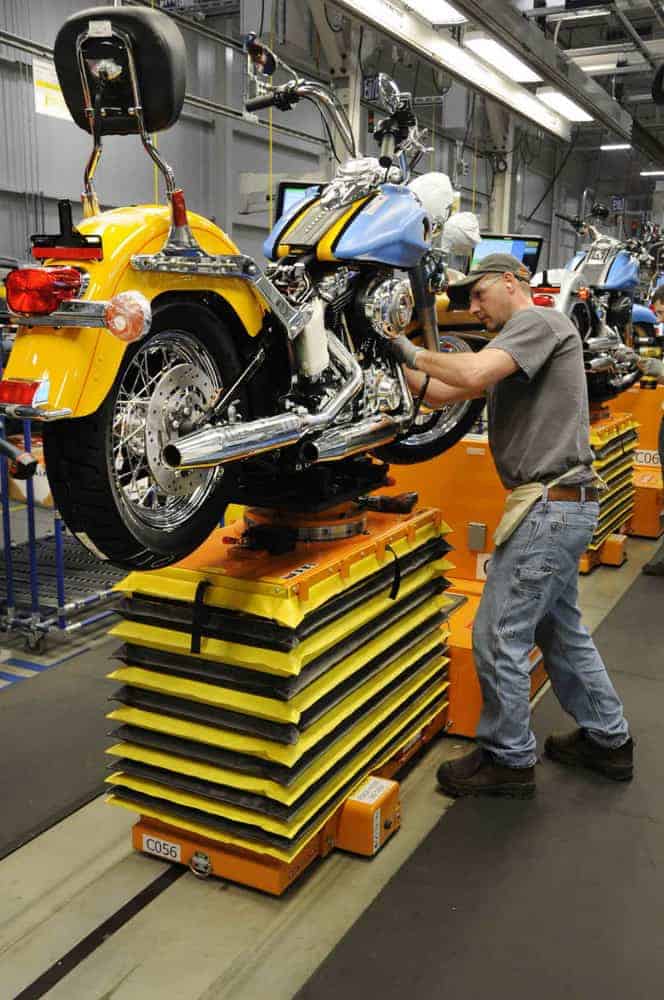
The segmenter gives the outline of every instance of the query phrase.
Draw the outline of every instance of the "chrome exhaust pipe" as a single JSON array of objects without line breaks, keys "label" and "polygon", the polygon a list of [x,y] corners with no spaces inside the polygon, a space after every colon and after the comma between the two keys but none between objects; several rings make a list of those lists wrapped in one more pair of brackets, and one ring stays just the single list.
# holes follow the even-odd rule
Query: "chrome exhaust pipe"
[{"label": "chrome exhaust pipe", "polygon": [[167,445],[163,451],[163,462],[171,468],[182,469],[211,467],[277,448],[297,443],[302,434],[302,418],[295,414],[284,414],[273,417],[256,420],[246,425],[238,424],[205,428],[187,435]]},{"label": "chrome exhaust pipe", "polygon": [[328,332],[328,344],[331,356],[347,375],[346,384],[327,406],[317,413],[313,414],[306,412],[281,414],[252,421],[248,423],[205,428],[186,435],[167,445],[163,451],[164,464],[175,469],[205,468],[247,458],[260,453],[296,444],[304,436],[311,433],[321,433],[360,390],[363,384],[363,373],[357,361],[334,335]]},{"label": "chrome exhaust pipe", "polygon": [[640,371],[636,371],[623,375],[616,379],[610,380],[611,387],[619,391],[622,391],[629,388],[641,379],[642,375]]},{"label": "chrome exhaust pipe", "polygon": [[375,414],[353,425],[332,428],[322,434],[318,438],[304,443],[301,450],[302,460],[310,464],[321,462],[337,461],[356,453],[373,449],[389,443],[408,427],[414,415],[414,403],[401,366],[397,366],[397,374],[401,387],[403,398],[406,402],[405,411],[397,417],[387,414]]},{"label": "chrome exhaust pipe", "polygon": [[601,373],[616,370],[616,363],[609,355],[603,355],[591,359],[588,366],[593,373]]},{"label": "chrome exhaust pipe", "polygon": [[605,335],[589,338],[584,345],[585,349],[593,353],[598,353],[611,350],[621,346],[622,342],[618,336]]},{"label": "chrome exhaust pipe", "polygon": [[389,416],[374,417],[366,419],[355,425],[332,429],[322,434],[318,439],[305,442],[301,449],[302,460],[309,464],[340,460],[358,452],[372,449],[388,443],[396,437],[402,426],[402,421]]}]

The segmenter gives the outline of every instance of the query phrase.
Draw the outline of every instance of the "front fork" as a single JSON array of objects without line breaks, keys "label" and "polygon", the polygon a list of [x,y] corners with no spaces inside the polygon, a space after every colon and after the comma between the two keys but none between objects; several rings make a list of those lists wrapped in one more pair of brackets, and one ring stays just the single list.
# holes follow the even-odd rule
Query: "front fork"
[{"label": "front fork", "polygon": [[430,287],[428,279],[423,267],[419,266],[408,271],[419,323],[422,331],[425,349],[434,352],[439,352],[439,341],[435,294]]}]

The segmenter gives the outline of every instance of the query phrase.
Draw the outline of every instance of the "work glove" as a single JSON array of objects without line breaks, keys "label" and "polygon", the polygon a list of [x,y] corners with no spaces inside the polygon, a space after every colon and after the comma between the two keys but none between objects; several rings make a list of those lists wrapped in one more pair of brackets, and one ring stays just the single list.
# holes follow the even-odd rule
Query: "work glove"
[{"label": "work glove", "polygon": [[643,374],[657,378],[659,380],[664,380],[664,363],[658,359],[650,357],[638,357],[638,366]]},{"label": "work glove", "polygon": [[613,356],[618,363],[625,364],[632,363],[630,364],[638,363],[640,359],[637,353],[631,348],[625,345],[623,345],[613,350]]},{"label": "work glove", "polygon": [[394,357],[396,361],[412,369],[416,369],[416,360],[417,354],[421,352],[422,348],[416,346],[404,335],[400,335],[389,339],[387,343],[387,351]]}]

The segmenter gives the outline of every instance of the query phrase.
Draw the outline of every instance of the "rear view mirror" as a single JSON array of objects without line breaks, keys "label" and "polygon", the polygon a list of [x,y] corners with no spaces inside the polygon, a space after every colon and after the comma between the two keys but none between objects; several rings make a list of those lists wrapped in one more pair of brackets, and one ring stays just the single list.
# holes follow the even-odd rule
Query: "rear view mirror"
[{"label": "rear view mirror", "polygon": [[604,220],[608,218],[610,214],[609,210],[607,206],[600,203],[596,203],[592,205],[591,213],[592,217]]},{"label": "rear view mirror", "polygon": [[664,104],[664,62],[656,72],[653,80],[651,92],[654,103],[659,105]]},{"label": "rear view mirror", "polygon": [[275,73],[277,66],[277,57],[267,46],[257,40],[255,33],[251,33],[245,37],[244,47],[254,73],[265,76],[271,76]]},{"label": "rear view mirror", "polygon": [[386,74],[381,72],[378,75],[377,83],[378,95],[379,100],[382,105],[390,114],[394,114],[399,105],[400,93],[398,86],[392,78]]}]

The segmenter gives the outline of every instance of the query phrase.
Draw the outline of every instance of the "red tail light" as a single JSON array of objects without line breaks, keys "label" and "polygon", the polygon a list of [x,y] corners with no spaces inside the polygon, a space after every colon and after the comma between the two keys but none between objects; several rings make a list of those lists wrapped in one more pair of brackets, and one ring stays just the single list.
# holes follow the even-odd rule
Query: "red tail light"
[{"label": "red tail light", "polygon": [[75,298],[80,291],[82,280],[81,272],[71,267],[56,267],[22,268],[11,271],[6,279],[7,301],[9,308],[16,313],[32,315],[47,315],[57,310],[61,302]]},{"label": "red tail light", "polygon": [[31,406],[32,405],[36,394],[41,385],[41,380],[8,379],[0,381],[0,403]]},{"label": "red tail light", "polygon": [[532,301],[533,305],[543,307],[555,307],[555,298],[549,294],[536,293],[532,295]]}]

